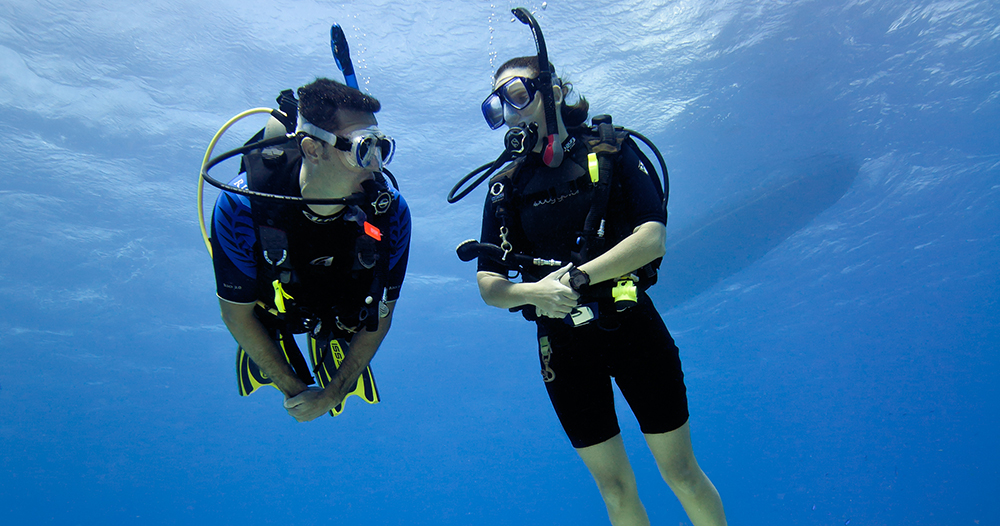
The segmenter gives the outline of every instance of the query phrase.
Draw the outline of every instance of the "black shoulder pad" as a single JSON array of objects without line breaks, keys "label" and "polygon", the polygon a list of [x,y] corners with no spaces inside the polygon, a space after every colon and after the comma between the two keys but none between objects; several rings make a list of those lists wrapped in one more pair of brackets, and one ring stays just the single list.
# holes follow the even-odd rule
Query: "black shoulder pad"
[{"label": "black shoulder pad", "polygon": [[491,177],[489,181],[491,186],[495,182],[500,182],[506,180],[513,180],[518,172],[519,172],[525,161],[526,157],[519,157],[514,160],[505,166]]},{"label": "black shoulder pad", "polygon": [[247,183],[249,188],[255,191],[281,195],[285,195],[286,177],[301,158],[301,153],[297,144],[293,139],[286,143],[261,150],[254,150],[244,155],[243,162],[247,172]]}]

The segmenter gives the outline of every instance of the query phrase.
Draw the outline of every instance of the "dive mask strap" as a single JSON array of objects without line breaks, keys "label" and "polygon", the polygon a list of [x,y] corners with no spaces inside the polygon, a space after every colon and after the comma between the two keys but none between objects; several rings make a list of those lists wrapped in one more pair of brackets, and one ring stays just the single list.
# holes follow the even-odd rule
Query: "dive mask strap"
[{"label": "dive mask strap", "polygon": [[[343,138],[339,137],[332,133],[313,124],[307,120],[299,113],[297,117],[296,133],[300,133],[320,139],[340,149],[344,146],[342,143],[347,142]],[[351,146],[348,142],[347,147]]]}]

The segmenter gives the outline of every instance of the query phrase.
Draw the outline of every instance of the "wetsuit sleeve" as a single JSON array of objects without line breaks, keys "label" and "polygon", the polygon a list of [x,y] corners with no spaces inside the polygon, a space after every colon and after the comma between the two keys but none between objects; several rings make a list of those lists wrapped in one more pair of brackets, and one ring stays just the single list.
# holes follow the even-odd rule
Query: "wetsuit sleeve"
[{"label": "wetsuit sleeve", "polygon": [[[253,303],[257,301],[256,278],[256,260],[254,250],[256,237],[249,199],[244,196],[223,191],[217,200],[213,212],[211,230],[211,238],[213,253],[213,263],[216,279],[218,296],[225,300],[236,303]],[[229,183],[234,186],[245,188],[247,184],[241,175]]]},{"label": "wetsuit sleeve", "polygon": [[628,225],[628,230],[624,232],[625,236],[640,225],[650,221],[655,221],[666,224],[666,214],[662,207],[661,192],[655,187],[651,177],[645,172],[634,145],[626,142],[616,163],[616,171],[615,176],[620,183],[613,192],[609,204],[609,219],[620,219],[614,223]]},{"label": "wetsuit sleeve", "polygon": [[390,223],[390,260],[386,286],[386,301],[393,301],[399,298],[402,284],[404,280],[407,266],[411,233],[411,218],[407,203],[398,192],[395,196],[398,203],[395,214]]}]

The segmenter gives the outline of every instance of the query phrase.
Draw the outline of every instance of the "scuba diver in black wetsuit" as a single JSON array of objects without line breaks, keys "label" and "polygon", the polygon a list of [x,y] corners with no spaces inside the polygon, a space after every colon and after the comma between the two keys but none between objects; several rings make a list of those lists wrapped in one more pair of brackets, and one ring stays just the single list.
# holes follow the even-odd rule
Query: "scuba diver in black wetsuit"
[{"label": "scuba diver in black wetsuit", "polygon": [[[582,97],[574,106],[566,103],[571,87],[554,76],[536,20],[522,8],[513,13],[533,30],[540,55],[511,59],[494,74],[494,90],[483,104],[483,113],[492,129],[509,125],[505,154],[460,181],[448,199],[454,203],[508,161],[514,160],[490,179],[484,212],[481,243],[465,242],[457,249],[463,261],[479,257],[477,279],[482,297],[490,305],[519,311],[537,325],[540,367],[551,402],[568,437],[596,481],[613,524],[649,524],[616,421],[611,377],[615,380],[638,421],[662,475],[680,501],[694,525],[725,525],[726,521],[719,493],[697,464],[690,441],[686,393],[678,350],[645,290],[655,279],[655,268],[665,252],[666,200],[653,166],[635,144],[623,129],[612,126],[607,115],[595,119],[595,129],[585,125],[589,105]],[[488,167],[490,171],[462,193],[458,187]],[[512,269],[522,273],[522,282],[510,281]]]}]

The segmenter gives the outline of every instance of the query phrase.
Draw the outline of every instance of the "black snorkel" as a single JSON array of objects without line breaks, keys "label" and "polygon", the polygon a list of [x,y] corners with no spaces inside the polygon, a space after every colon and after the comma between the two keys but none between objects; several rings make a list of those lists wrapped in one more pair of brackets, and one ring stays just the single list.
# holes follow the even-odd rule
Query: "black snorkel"
[{"label": "black snorkel", "polygon": [[562,146],[558,140],[558,130],[555,103],[553,94],[552,75],[547,55],[547,48],[539,25],[531,13],[523,7],[512,9],[512,12],[517,19],[530,27],[536,42],[538,66],[539,71],[537,79],[542,98],[546,127],[543,146],[542,159],[547,166],[554,167],[561,164],[563,155]]}]

